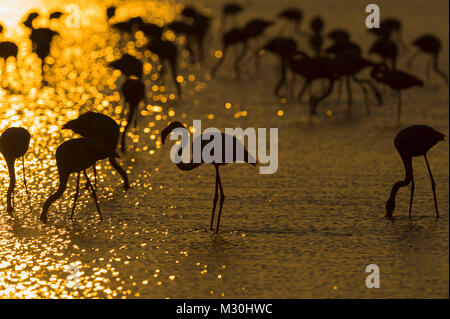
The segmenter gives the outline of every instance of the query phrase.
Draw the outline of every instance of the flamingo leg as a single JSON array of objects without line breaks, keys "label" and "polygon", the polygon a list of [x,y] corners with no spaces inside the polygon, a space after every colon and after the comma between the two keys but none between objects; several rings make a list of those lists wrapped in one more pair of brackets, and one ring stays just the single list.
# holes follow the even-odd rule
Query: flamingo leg
[{"label": "flamingo leg", "polygon": [[10,183],[7,192],[7,213],[12,216],[14,209],[14,192],[16,180],[15,173],[15,159],[11,160],[7,160],[8,172],[9,170]]},{"label": "flamingo leg", "polygon": [[216,230],[218,233],[219,229],[220,221],[222,211],[223,203],[225,199],[225,195],[224,194],[220,177],[219,168],[220,167],[216,166],[216,170],[218,179],[218,183],[220,191],[220,203],[218,217],[217,226]]},{"label": "flamingo leg", "polygon": [[348,108],[347,113],[349,114],[351,113],[352,105],[352,95],[351,84],[350,77],[347,76],[345,79],[346,79],[347,92],[348,100]]},{"label": "flamingo leg", "polygon": [[77,198],[78,200],[79,190],[80,174],[81,173],[77,172],[77,179],[76,190],[74,198],[74,202],[72,208],[71,217],[70,215],[70,220],[73,220],[73,217],[76,206]]},{"label": "flamingo leg", "polygon": [[25,165],[24,156],[22,156],[22,165],[23,175],[25,190],[27,195],[28,201],[30,207],[30,211],[33,212],[31,204],[31,200],[27,185],[25,170]]},{"label": "flamingo leg", "polygon": [[94,178],[94,187],[97,188],[97,171],[95,163],[93,166]]},{"label": "flamingo leg", "polygon": [[397,125],[400,125],[401,113],[401,90],[398,90],[398,96],[397,113]]},{"label": "flamingo leg", "polygon": [[127,174],[117,162],[115,158],[113,157],[109,157],[109,160],[113,168],[117,170],[121,176],[124,182],[124,189],[127,190],[130,188]]},{"label": "flamingo leg", "polygon": [[429,174],[430,175],[431,183],[433,194],[434,201],[436,213],[436,217],[439,218],[439,215],[437,201],[436,196],[435,183],[429,164],[426,155],[424,155],[424,156],[426,163]]},{"label": "flamingo leg", "polygon": [[[411,176],[411,188],[410,199],[409,212],[409,216],[410,220],[412,216],[412,212],[413,196],[415,188],[414,177],[412,173]],[[412,170],[412,164],[411,166],[411,172]]]},{"label": "flamingo leg", "polygon": [[213,201],[213,206],[211,220],[210,227],[210,231],[212,231],[213,227],[214,216],[215,214],[215,210],[218,198],[218,177],[217,173],[218,171],[216,168],[216,173],[215,190],[215,195]]},{"label": "flamingo leg", "polygon": [[98,213],[99,213],[100,218],[101,222],[103,220],[101,212],[99,207],[96,193],[85,170],[83,172],[88,184],[90,189],[91,189],[92,195],[94,199]]}]

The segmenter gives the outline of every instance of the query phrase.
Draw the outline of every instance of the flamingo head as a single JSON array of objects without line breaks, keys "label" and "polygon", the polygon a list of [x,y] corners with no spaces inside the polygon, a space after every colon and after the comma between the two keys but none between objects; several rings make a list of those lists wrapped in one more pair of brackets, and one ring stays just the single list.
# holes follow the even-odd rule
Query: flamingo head
[{"label": "flamingo head", "polygon": [[392,218],[393,212],[395,208],[396,203],[394,198],[389,198],[386,203],[386,217]]},{"label": "flamingo head", "polygon": [[165,128],[161,133],[161,136],[162,144],[164,144],[167,137],[174,129],[179,128],[185,128],[185,126],[181,123],[177,121],[170,123],[170,125]]}]

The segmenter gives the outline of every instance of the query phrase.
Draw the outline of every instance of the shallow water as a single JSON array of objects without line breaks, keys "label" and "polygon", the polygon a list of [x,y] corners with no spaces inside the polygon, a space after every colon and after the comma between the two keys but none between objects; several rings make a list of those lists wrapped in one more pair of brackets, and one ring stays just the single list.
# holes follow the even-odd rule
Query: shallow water
[{"label": "shallow water", "polygon": [[[73,177],[63,197],[52,206],[47,227],[38,221],[43,202],[58,184],[54,153],[58,144],[74,135],[60,129],[62,124],[78,115],[79,110],[98,110],[120,119],[121,105],[116,89],[122,79],[104,65],[119,54],[113,47],[118,38],[111,33],[105,36],[104,7],[92,1],[73,0],[82,10],[81,29],[68,28],[61,22],[52,26],[61,33],[52,50],[54,60],[48,74],[49,87],[40,88],[40,67],[37,58],[31,54],[25,30],[15,24],[33,7],[43,11],[64,7],[64,1],[17,1],[17,8],[6,8],[1,0],[0,20],[7,26],[5,37],[20,42],[19,68],[23,81],[18,78],[14,62],[8,64],[8,78],[2,77],[4,89],[0,91],[0,132],[11,126],[25,126],[32,135],[30,149],[26,156],[27,179],[31,196],[31,210],[22,183],[22,163],[16,163],[18,183],[15,193],[15,217],[7,217],[5,198],[0,204],[0,260],[0,298],[78,298],[82,297],[147,298],[449,298],[449,225],[449,140],[435,145],[428,156],[436,183],[441,218],[436,221],[429,178],[423,158],[414,159],[416,187],[412,221],[407,218],[409,191],[406,187],[399,192],[394,220],[383,219],[385,202],[393,182],[403,177],[402,163],[393,145],[393,139],[399,128],[395,126],[395,96],[384,89],[386,103],[382,108],[372,107],[370,116],[366,116],[361,93],[355,89],[353,117],[345,116],[345,100],[337,107],[336,94],[319,106],[320,117],[309,123],[306,105],[299,105],[293,99],[281,100],[271,94],[276,78],[276,60],[266,54],[262,58],[263,73],[257,74],[251,63],[245,63],[243,80],[237,82],[231,72],[231,63],[225,63],[214,81],[207,74],[215,60],[217,24],[212,32],[207,61],[201,66],[188,66],[183,59],[182,70],[184,95],[181,101],[173,100],[174,85],[166,78],[167,88],[147,84],[151,102],[142,113],[138,131],[130,133],[128,152],[119,159],[130,175],[131,189],[126,193],[117,174],[105,160],[97,164],[100,175],[98,193],[104,221],[100,223],[88,191],[81,192],[74,223],[68,220],[76,181]],[[169,146],[160,144],[159,131],[174,118],[192,126],[192,119],[201,119],[204,127],[277,127],[279,131],[279,168],[275,175],[261,175],[251,165],[235,164],[220,169],[226,198],[219,235],[208,232],[214,188],[214,169],[207,165],[188,172],[181,172],[169,159]],[[399,16],[404,23],[404,38],[407,43],[424,32],[434,32],[442,39],[448,39],[448,1],[410,1],[380,2],[382,14]],[[404,92],[403,126],[420,123],[430,125],[448,136],[448,87],[433,74],[425,87]],[[360,26],[352,31],[352,37],[367,49],[373,39],[363,26],[365,2],[303,1],[301,6],[305,13],[304,29],[314,15],[321,14],[327,23],[326,28]],[[155,21],[171,19],[172,9],[151,2],[129,1],[126,9],[118,12],[119,20],[144,12]],[[271,17],[290,1],[263,1],[250,1],[248,12],[239,21],[255,16]],[[366,289],[365,266],[374,263],[381,267],[381,289]],[[8,179],[6,164],[2,159],[0,192],[6,194]],[[419,58],[412,72],[425,79],[425,58]],[[448,43],[444,40],[440,63],[448,74]],[[215,15],[221,2],[205,1],[205,7]],[[73,287],[69,275],[76,270],[78,287]],[[269,34],[280,32],[277,25]],[[42,18],[37,24],[48,25]],[[404,68],[404,56],[399,65]]]}]

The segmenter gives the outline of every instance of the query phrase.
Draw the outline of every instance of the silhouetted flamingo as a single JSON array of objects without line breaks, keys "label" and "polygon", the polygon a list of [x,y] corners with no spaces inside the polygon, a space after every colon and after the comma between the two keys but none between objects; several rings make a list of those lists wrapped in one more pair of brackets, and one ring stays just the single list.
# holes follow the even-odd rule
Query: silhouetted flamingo
[{"label": "silhouetted flamingo", "polygon": [[338,77],[335,71],[333,59],[324,56],[312,57],[302,51],[294,51],[289,58],[289,65],[292,71],[305,79],[303,86],[298,96],[298,101],[301,102],[303,95],[308,87],[309,88],[314,81],[320,79],[327,79],[329,83],[328,89],[321,95],[317,97],[312,96],[310,90],[310,115],[316,115],[318,103],[330,94],[334,86],[334,82]]},{"label": "silhouetted flamingo", "polygon": [[[120,127],[110,116],[90,111],[80,115],[78,118],[69,121],[63,125],[62,129],[69,129],[78,134],[84,137],[88,137],[98,139],[113,150],[116,150],[120,134]],[[127,174],[120,166],[117,162],[114,156],[110,156],[109,160],[112,166],[122,177],[124,184],[124,189],[127,190],[130,188]],[[95,163],[93,167],[95,179],[95,186],[97,183]]]},{"label": "silhouetted flamingo", "polygon": [[176,45],[172,41],[163,40],[160,38],[152,37],[154,38],[149,39],[149,42],[146,47],[149,51],[158,56],[161,64],[160,77],[163,81],[165,72],[165,67],[164,63],[167,61],[171,70],[172,78],[177,90],[178,95],[181,96],[182,92],[180,83],[177,81],[178,69],[177,62],[178,64],[178,50]]},{"label": "silhouetted flamingo", "polygon": [[63,12],[59,11],[53,11],[49,16],[49,20],[58,19],[60,19],[64,14]]},{"label": "silhouetted flamingo", "polygon": [[109,63],[108,66],[121,71],[124,75],[128,77],[131,76],[135,76],[139,78],[142,78],[143,72],[143,63],[138,59],[136,57],[126,53],[121,56],[121,58],[115,60]]},{"label": "silhouetted flamingo", "polygon": [[[236,162],[236,148],[242,146],[244,150],[244,162],[255,165],[256,161],[253,157],[235,137],[221,133],[220,136],[214,135],[208,139],[206,137],[200,136],[201,142],[201,152],[203,152],[203,148],[213,139],[222,139],[222,158],[220,163],[213,161],[211,164],[215,166],[216,173],[215,194],[213,201],[213,205],[210,228],[212,232],[214,219],[215,210],[218,198],[218,187],[220,190],[220,203],[216,230],[218,233],[219,229],[220,221],[223,203],[225,198],[220,177],[219,168],[221,166],[227,165],[226,160],[225,162],[226,151],[232,151],[225,148],[225,142],[227,138],[233,138],[233,162]],[[170,133],[177,128],[186,128],[179,122],[173,122],[161,132],[161,140],[163,144]],[[193,163],[195,162],[186,163],[180,162],[176,164],[179,169],[186,171],[191,170],[198,167],[204,163],[203,160],[199,163]]]},{"label": "silhouetted flamingo", "polygon": [[108,21],[114,17],[116,13],[116,7],[114,6],[110,6],[108,7],[107,7],[106,11],[107,21]]},{"label": "silhouetted flamingo", "polygon": [[236,16],[243,11],[243,6],[237,3],[231,2],[230,3],[226,3],[222,8],[221,25],[221,29],[225,31],[225,27],[228,16],[229,17],[233,18],[234,22],[234,25],[236,25]]},{"label": "silhouetted flamingo", "polygon": [[[449,83],[447,75],[443,71],[439,69],[438,64],[438,60],[441,49],[441,41],[436,37],[430,34],[425,34],[414,41],[413,44],[418,50],[411,57],[408,61],[408,65],[411,66],[412,62],[417,56],[420,53],[424,53],[430,55],[432,60],[434,71],[440,76],[444,79],[447,84]],[[429,75],[429,64],[427,64],[427,75]]]},{"label": "silhouetted flamingo", "polygon": [[393,41],[386,37],[377,40],[372,46],[369,51],[369,53],[373,54],[374,53],[378,55],[382,58],[382,62],[385,63],[389,60],[391,61],[391,66],[392,70],[395,70],[398,53],[397,46]]},{"label": "silhouetted flamingo", "polygon": [[[262,49],[265,51],[271,52],[279,57],[281,70],[280,78],[275,87],[274,94],[278,97],[279,91],[282,86],[286,81],[289,58],[293,52],[297,51],[297,43],[293,38],[276,37],[268,42]],[[259,51],[258,56],[259,58]]]},{"label": "silhouetted flamingo", "polygon": [[44,204],[40,218],[42,222],[47,223],[47,216],[49,208],[57,199],[61,197],[67,187],[68,179],[71,173],[77,173],[77,183],[75,197],[70,219],[71,217],[72,220],[78,197],[79,189],[80,172],[83,172],[93,196],[100,219],[102,220],[101,212],[97,200],[97,196],[94,188],[85,170],[92,166],[98,161],[112,156],[119,157],[112,149],[96,139],[85,137],[74,139],[66,141],[59,145],[56,151],[56,159],[59,177],[59,186],[57,191],[48,197]]},{"label": "silhouetted flamingo", "polygon": [[364,97],[366,106],[367,114],[370,114],[369,104],[368,100],[367,91],[364,84],[368,85],[371,90],[378,101],[379,105],[383,104],[381,95],[375,87],[369,80],[365,79],[360,79],[355,76],[363,70],[374,65],[372,62],[364,58],[360,54],[350,51],[343,51],[343,52],[336,54],[333,60],[333,68],[337,75],[344,78],[346,83],[347,88],[348,102],[348,114],[350,114],[352,106],[352,97],[351,80],[355,81],[361,88],[363,92]]},{"label": "silhouetted flamingo", "polygon": [[0,137],[0,151],[3,155],[7,163],[9,173],[10,181],[7,193],[7,210],[8,214],[12,215],[14,208],[13,209],[15,182],[16,184],[15,167],[15,162],[17,158],[22,158],[23,175],[25,188],[29,200],[30,202],[25,173],[25,167],[24,154],[28,151],[30,139],[30,134],[26,129],[19,127],[10,127],[4,131]]},{"label": "silhouetted flamingo", "polygon": [[190,29],[189,37],[192,37],[196,44],[198,57],[198,61],[203,61],[204,55],[204,41],[206,37],[209,30],[211,18],[203,14],[199,13],[194,19]]},{"label": "silhouetted flamingo", "polygon": [[121,89],[122,94],[124,97],[125,102],[124,108],[128,104],[129,108],[127,116],[127,123],[122,133],[121,140],[121,151],[126,151],[125,143],[125,139],[127,131],[134,119],[134,127],[137,128],[138,112],[135,116],[135,113],[138,108],[139,102],[143,101],[147,104],[146,100],[145,85],[140,79],[136,79],[128,78],[123,85]]},{"label": "silhouetted flamingo", "polygon": [[403,41],[401,33],[402,33],[402,24],[400,20],[396,18],[390,18],[386,18],[380,21],[380,25],[379,28],[375,28],[369,29],[370,32],[376,35],[381,38],[387,38],[398,42],[406,50],[406,46]]},{"label": "silhouetted flamingo", "polygon": [[415,187],[414,180],[412,162],[412,157],[424,156],[427,167],[430,177],[436,213],[436,217],[439,218],[438,206],[436,196],[435,183],[426,154],[437,142],[445,140],[445,135],[426,125],[413,125],[402,130],[395,136],[394,144],[400,155],[405,169],[405,179],[397,182],[392,187],[390,195],[386,203],[386,216],[391,218],[396,205],[395,200],[399,188],[409,185],[411,183],[411,189],[409,211],[409,218],[411,218],[413,197]]},{"label": "silhouetted flamingo", "polygon": [[314,18],[313,18],[310,24],[311,29],[313,33],[310,37],[309,39],[309,43],[312,48],[314,52],[315,56],[319,56],[321,54],[323,43],[323,39],[322,32],[324,27],[324,23],[322,18],[318,16]]},{"label": "silhouetted flamingo", "polygon": [[33,20],[37,18],[39,14],[34,12],[29,14],[27,20],[22,23],[31,30],[30,39],[32,42],[32,51],[36,53],[38,57],[41,61],[42,81],[43,85],[47,83],[44,79],[44,74],[45,58],[49,55],[51,47],[51,42],[55,36],[59,35],[59,33],[49,28],[37,28],[37,29],[33,27]]},{"label": "silhouetted flamingo", "polygon": [[300,9],[296,8],[287,8],[283,10],[278,14],[279,19],[280,18],[285,19],[293,23],[294,29],[295,30],[293,31],[300,32],[300,25],[303,17],[303,13]]},{"label": "silhouetted flamingo", "polygon": [[212,77],[214,77],[218,69],[224,61],[227,52],[230,46],[242,44],[242,51],[237,57],[234,64],[234,69],[236,73],[237,78],[240,78],[240,63],[246,54],[248,47],[248,41],[253,38],[256,38],[263,34],[267,27],[271,26],[274,23],[272,22],[261,19],[254,19],[249,21],[244,28],[235,28],[225,33],[222,37],[222,42],[223,46],[222,51],[222,56],[215,65],[212,69],[211,73]]},{"label": "silhouetted flamingo", "polygon": [[411,88],[417,86],[423,86],[423,82],[419,79],[414,76],[402,71],[396,70],[389,70],[385,63],[375,65],[372,71],[371,70],[371,75],[375,80],[388,86],[392,89],[397,91],[398,95],[397,116],[397,123],[400,124],[401,110],[401,93],[403,90]]}]

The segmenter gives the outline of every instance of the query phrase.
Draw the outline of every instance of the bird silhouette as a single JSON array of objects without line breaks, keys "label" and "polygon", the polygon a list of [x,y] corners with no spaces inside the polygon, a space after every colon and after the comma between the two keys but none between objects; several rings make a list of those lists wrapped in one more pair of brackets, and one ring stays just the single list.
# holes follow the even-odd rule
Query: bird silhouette
[{"label": "bird silhouette", "polygon": [[4,30],[4,26],[0,23],[0,36],[2,34]]},{"label": "bird silhouette", "polygon": [[435,183],[426,154],[430,149],[440,141],[445,140],[445,135],[433,129],[432,127],[424,125],[413,125],[402,130],[395,136],[394,144],[401,157],[405,171],[405,179],[397,182],[393,186],[389,197],[386,203],[386,217],[392,217],[396,204],[395,199],[398,191],[401,187],[405,187],[411,183],[411,187],[409,211],[409,218],[411,218],[413,197],[415,187],[414,180],[412,162],[412,157],[424,156],[431,182],[436,213],[436,217],[439,218],[438,206],[436,196],[436,188]]},{"label": "bird silhouette", "polygon": [[313,50],[315,56],[317,56],[321,55],[322,48],[324,40],[323,37],[322,32],[324,27],[324,23],[323,19],[319,16],[317,16],[311,20],[310,27],[312,31],[312,34],[309,39],[309,43],[311,47]]},{"label": "bird silhouette", "polygon": [[16,61],[16,67],[17,65],[17,61],[18,47],[14,42],[8,41],[0,41],[0,61],[3,64],[1,73],[3,77],[6,73],[6,62],[8,58],[13,57]]},{"label": "bird silhouette", "polygon": [[401,94],[403,90],[418,86],[423,86],[423,82],[418,78],[403,71],[397,70],[389,70],[386,64],[381,63],[374,66],[371,72],[371,77],[377,81],[388,86],[392,89],[396,91],[398,95],[397,114],[397,124],[400,125],[401,111],[402,113],[401,107],[402,103]]},{"label": "bird silhouette", "polygon": [[342,51],[334,56],[333,61],[333,68],[336,75],[344,79],[347,88],[348,104],[348,114],[351,114],[352,104],[352,93],[351,82],[354,81],[359,85],[363,92],[367,114],[370,114],[369,102],[366,85],[371,89],[380,106],[383,104],[382,98],[380,93],[369,79],[361,79],[357,77],[360,72],[374,65],[371,61],[364,58],[361,55],[350,50],[351,51]]},{"label": "bird silhouette", "polygon": [[[412,55],[408,61],[408,66],[411,66],[413,61],[419,53],[424,53],[430,56],[433,64],[433,68],[436,73],[445,80],[446,84],[450,83],[449,82],[447,74],[438,68],[438,63],[439,55],[442,47],[441,42],[438,38],[430,34],[426,34],[414,40],[413,44],[418,50]],[[427,75],[429,78],[429,64],[427,64]]]},{"label": "bird silhouette", "polygon": [[199,13],[194,19],[188,36],[192,38],[192,42],[196,44],[196,48],[197,56],[194,61],[198,60],[200,62],[202,62],[204,58],[204,42],[209,30],[210,26],[211,18],[203,14]]},{"label": "bird silhouette", "polygon": [[382,20],[380,22],[379,28],[372,28],[368,30],[375,35],[380,38],[387,38],[397,43],[405,50],[407,50],[406,45],[402,38],[402,23],[398,18],[390,17]]},{"label": "bird silhouette", "polygon": [[24,154],[28,151],[30,140],[30,133],[26,129],[19,127],[10,127],[4,131],[0,137],[0,151],[3,155],[7,163],[10,179],[10,183],[7,192],[7,211],[11,216],[13,212],[14,192],[16,182],[15,169],[15,160],[22,157],[22,162],[24,183],[27,195],[30,202],[25,173],[25,167]]},{"label": "bird silhouette", "polygon": [[[212,232],[216,206],[218,199],[218,187],[220,191],[220,203],[216,231],[219,231],[220,220],[221,216],[223,203],[225,199],[219,171],[219,167],[227,164],[226,160],[226,151],[232,151],[225,148],[226,139],[232,138],[233,143],[233,162],[242,161],[255,165],[256,161],[254,157],[250,154],[236,137],[222,133],[213,135],[209,139],[203,136],[197,137],[201,139],[201,151],[203,154],[203,150],[208,143],[213,139],[220,139],[222,143],[222,150],[221,152],[222,158],[220,162],[212,161],[210,164],[214,165],[216,173],[215,194],[213,201],[213,206],[211,218],[210,229]],[[163,144],[170,133],[174,130],[179,128],[186,129],[180,122],[173,122],[161,132],[161,139]],[[188,171],[196,168],[205,163],[202,158],[201,163],[196,163],[191,160],[188,164],[181,161],[176,164],[178,168],[184,171]],[[243,147],[243,159],[236,157],[238,147]],[[212,151],[211,155],[214,155]]]},{"label": "bird silhouette", "polygon": [[128,78],[121,87],[121,91],[125,101],[125,106],[128,105],[129,107],[127,117],[127,123],[121,136],[121,151],[126,151],[126,144],[125,142],[126,134],[131,124],[134,119],[134,127],[137,128],[138,115],[137,110],[140,102],[143,101],[147,104],[146,97],[145,88],[145,84],[139,79]]},{"label": "bird silhouette", "polygon": [[278,14],[278,18],[284,19],[292,23],[294,28],[295,33],[301,33],[300,26],[303,17],[303,13],[300,9],[296,8],[287,8],[283,10]]},{"label": "bird silhouette", "polygon": [[234,25],[235,27],[236,25],[236,16],[243,11],[244,8],[241,4],[233,2],[231,2],[223,5],[222,9],[221,22],[221,29],[224,30],[227,22],[229,18],[233,19]]},{"label": "bird silhouette", "polygon": [[83,172],[93,196],[100,219],[103,220],[102,215],[99,207],[95,190],[85,170],[92,166],[98,161],[112,156],[119,157],[112,149],[99,140],[87,137],[83,137],[66,141],[59,145],[55,154],[59,177],[59,185],[57,191],[49,196],[45,202],[40,217],[41,222],[47,223],[47,217],[49,208],[56,200],[62,196],[67,186],[69,176],[73,173],[77,173],[77,181],[75,197],[70,219],[72,219],[76,206],[79,190],[80,172]]},{"label": "bird silhouette", "polygon": [[398,51],[397,46],[393,41],[386,37],[384,37],[377,40],[376,41],[371,47],[369,51],[370,54],[376,54],[380,56],[382,60],[383,63],[388,63],[386,62],[390,61],[392,70],[396,70],[396,64],[398,55]]},{"label": "bird silhouette", "polygon": [[336,79],[338,78],[334,68],[334,64],[333,59],[324,56],[311,57],[306,53],[297,49],[289,58],[289,67],[294,73],[304,78],[304,83],[298,95],[298,101],[301,102],[304,94],[314,81],[320,79],[324,79],[329,81],[328,89],[324,91],[324,93],[318,97],[314,97],[310,91],[310,116],[317,114],[317,109],[318,103],[328,96],[332,90]]},{"label": "bird silhouette", "polygon": [[116,9],[118,9],[114,6],[111,6],[107,7],[106,11],[107,21],[111,20],[115,15],[116,13]]},{"label": "bird silhouette", "polygon": [[108,63],[108,66],[121,71],[124,75],[128,77],[133,76],[140,78],[142,78],[143,74],[143,62],[136,58],[136,57],[126,53],[127,54],[123,54],[120,58]]},{"label": "bird silhouette", "polygon": [[267,28],[273,24],[273,22],[262,19],[257,18],[251,20],[246,24],[244,28],[235,28],[223,34],[222,39],[222,57],[218,59],[217,63],[213,67],[211,72],[211,76],[214,77],[217,71],[224,61],[229,48],[236,45],[242,44],[242,48],[234,63],[234,68],[237,78],[241,77],[240,67],[240,63],[247,53],[248,45],[249,40],[256,38],[262,35]]},{"label": "bird silhouette", "polygon": [[51,44],[54,37],[59,35],[59,33],[49,28],[34,28],[33,22],[39,15],[38,13],[34,12],[29,14],[27,18],[23,23],[23,24],[32,31],[29,37],[32,43],[32,51],[36,53],[38,57],[41,61],[42,84],[47,84],[44,77],[45,73],[45,61],[46,57],[50,54]]},{"label": "bird silhouette", "polygon": [[64,14],[63,12],[59,11],[54,11],[52,12],[51,12],[49,16],[49,20],[58,19],[60,19]]},{"label": "bird silhouette", "polygon": [[276,37],[263,46],[262,50],[273,53],[279,58],[280,62],[280,67],[281,71],[280,74],[280,78],[277,83],[275,87],[274,93],[277,97],[279,95],[279,91],[286,82],[287,78],[287,73],[289,65],[289,58],[293,52],[297,51],[297,42],[292,38]]},{"label": "bird silhouette", "polygon": [[[100,113],[90,111],[80,115],[78,118],[69,121],[63,125],[62,129],[69,129],[78,134],[84,137],[88,137],[100,140],[100,141],[113,150],[116,150],[120,134],[120,126],[110,117]],[[130,188],[127,173],[120,166],[117,162],[115,156],[110,156],[109,159],[111,165],[121,176],[124,183],[123,187],[126,191]],[[95,186],[96,184],[96,174],[95,164],[93,165],[95,180]]]},{"label": "bird silhouette", "polygon": [[160,38],[152,37],[149,41],[146,47],[149,51],[158,56],[161,65],[160,74],[160,78],[163,82],[165,71],[165,63],[167,62],[169,65],[173,81],[177,90],[178,95],[181,96],[182,94],[181,84],[177,81],[178,69],[178,48],[173,42],[166,40]]}]

